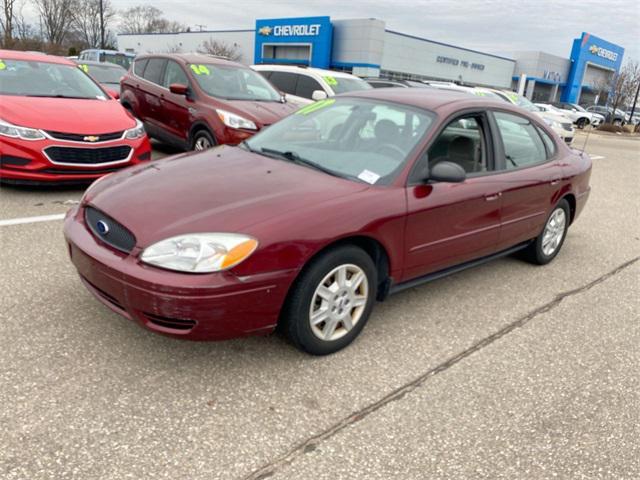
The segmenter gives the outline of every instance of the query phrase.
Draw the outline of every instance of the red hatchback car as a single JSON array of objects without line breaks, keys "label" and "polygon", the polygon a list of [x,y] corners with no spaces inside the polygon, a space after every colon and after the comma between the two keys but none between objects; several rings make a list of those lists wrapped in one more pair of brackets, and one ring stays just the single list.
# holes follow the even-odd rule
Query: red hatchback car
[{"label": "red hatchback car", "polygon": [[0,181],[16,183],[87,182],[124,167],[150,160],[151,152],[149,143],[142,124],[133,117],[99,85],[74,63],[64,58],[39,54],[0,50]]},{"label": "red hatchback car", "polygon": [[[329,354],[349,344],[364,327],[376,299],[516,251],[534,263],[546,264],[560,252],[569,225],[577,218],[589,197],[590,157],[568,148],[539,118],[506,103],[450,92],[415,89],[377,89],[336,97],[309,105],[237,147],[222,146],[209,151],[175,157],[115,174],[94,184],[64,221],[70,256],[87,288],[109,308],[153,331],[182,338],[208,340],[267,333],[280,325],[295,345],[312,354]],[[155,215],[149,216],[148,204],[154,205]]]},{"label": "red hatchback car", "polygon": [[286,102],[282,94],[258,73],[241,64],[207,55],[187,54],[164,54],[160,55],[141,55],[136,58],[129,72],[121,81],[121,103],[143,122],[150,136],[185,150],[202,150],[218,144],[237,144],[251,136],[262,128],[279,120],[297,109],[295,105]]}]

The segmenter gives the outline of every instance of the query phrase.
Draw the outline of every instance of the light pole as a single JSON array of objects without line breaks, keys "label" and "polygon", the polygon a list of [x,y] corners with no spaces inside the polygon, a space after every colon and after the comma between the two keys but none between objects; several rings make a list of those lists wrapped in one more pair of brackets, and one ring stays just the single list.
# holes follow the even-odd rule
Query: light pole
[{"label": "light pole", "polygon": [[105,42],[104,21],[104,11],[103,0],[99,0],[99,4],[100,24],[100,49],[104,49],[105,47]]},{"label": "light pole", "polygon": [[640,91],[640,78],[638,78],[638,86],[636,90],[635,96],[632,108],[630,114],[630,121],[633,122],[633,117],[638,99],[638,98]]}]

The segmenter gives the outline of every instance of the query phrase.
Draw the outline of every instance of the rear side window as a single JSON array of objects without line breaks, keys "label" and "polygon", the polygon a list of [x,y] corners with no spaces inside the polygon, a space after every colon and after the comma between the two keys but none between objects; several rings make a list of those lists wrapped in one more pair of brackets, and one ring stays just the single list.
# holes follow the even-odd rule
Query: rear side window
[{"label": "rear side window", "polygon": [[295,95],[297,79],[298,75],[293,73],[285,72],[274,71],[269,79],[273,85],[280,90],[286,93],[290,94]]},{"label": "rear side window", "polygon": [[537,127],[532,124],[528,119],[518,115],[499,112],[495,112],[494,114],[503,143],[505,154],[505,165],[507,170],[520,168],[537,164],[546,161],[547,155],[544,142],[538,132]]},{"label": "rear side window", "polygon": [[144,69],[148,62],[148,59],[140,59],[142,60],[138,60],[134,61],[134,65],[133,68],[134,74],[140,77],[143,77]]},{"label": "rear side window", "polygon": [[555,144],[551,138],[545,131],[540,128],[537,128],[538,131],[541,137],[542,138],[547,150],[547,158],[550,158],[554,156],[556,152],[556,149]]},{"label": "rear side window", "polygon": [[321,86],[317,81],[310,77],[305,75],[300,75],[296,86],[295,95],[306,98],[311,99],[314,90],[323,90]]},{"label": "rear side window", "polygon": [[147,65],[144,71],[143,78],[155,84],[162,85],[162,77],[166,60],[162,59],[157,59],[153,58],[149,60]]}]

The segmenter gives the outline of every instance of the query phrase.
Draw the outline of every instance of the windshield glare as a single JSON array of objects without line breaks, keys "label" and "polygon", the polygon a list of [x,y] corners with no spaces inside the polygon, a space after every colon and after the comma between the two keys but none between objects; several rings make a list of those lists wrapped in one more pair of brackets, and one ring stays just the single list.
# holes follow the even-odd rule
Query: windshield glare
[{"label": "windshield glare", "polygon": [[344,77],[325,77],[325,81],[329,84],[336,94],[348,92],[364,90],[374,88],[365,81],[361,79],[356,77],[352,78]]},{"label": "windshield glare", "polygon": [[126,70],[125,70],[116,66],[88,65],[87,69],[90,76],[100,83],[119,84],[122,77],[126,74]]},{"label": "windshield glare", "polygon": [[87,76],[81,69],[76,66],[33,61],[11,60],[0,60],[4,66],[0,71],[0,94],[4,95],[50,97],[67,97],[89,99],[106,99],[106,96],[96,83]]},{"label": "windshield glare", "polygon": [[270,101],[276,102],[281,100],[281,96],[262,75],[250,69],[233,66],[224,66],[217,64],[190,64],[189,67],[193,76],[201,88],[209,95],[229,100]]},{"label": "windshield glare", "polygon": [[299,157],[339,176],[373,184],[389,184],[405,165],[410,153],[432,124],[433,115],[426,111],[402,105],[361,99],[332,98],[308,105],[246,141],[247,147],[259,153],[264,149],[268,151],[291,152]]}]

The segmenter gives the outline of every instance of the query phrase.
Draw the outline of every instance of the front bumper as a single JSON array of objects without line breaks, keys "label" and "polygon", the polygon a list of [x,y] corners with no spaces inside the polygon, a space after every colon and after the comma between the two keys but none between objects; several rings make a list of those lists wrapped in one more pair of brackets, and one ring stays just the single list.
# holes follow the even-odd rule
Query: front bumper
[{"label": "front bumper", "polygon": [[114,311],[145,328],[169,336],[193,340],[220,340],[242,336],[266,334],[275,328],[284,299],[297,271],[291,270],[239,277],[228,271],[211,274],[187,274],[168,271],[145,265],[137,260],[141,250],[137,247],[128,255],[105,246],[90,233],[83,220],[82,208],[75,207],[67,216],[64,229],[71,259],[87,289],[100,301]]},{"label": "front bumper", "polygon": [[[91,144],[92,143],[49,139],[30,141],[4,137],[0,137],[0,180],[15,183],[88,183],[102,176],[132,165],[151,160],[151,148],[148,138],[145,136],[134,140],[121,139]],[[126,157],[100,163],[84,163],[82,159],[74,158],[72,162],[67,162],[64,158],[53,160],[50,155],[51,149],[59,149],[63,151],[96,151],[102,149],[126,148],[130,149]]]}]

